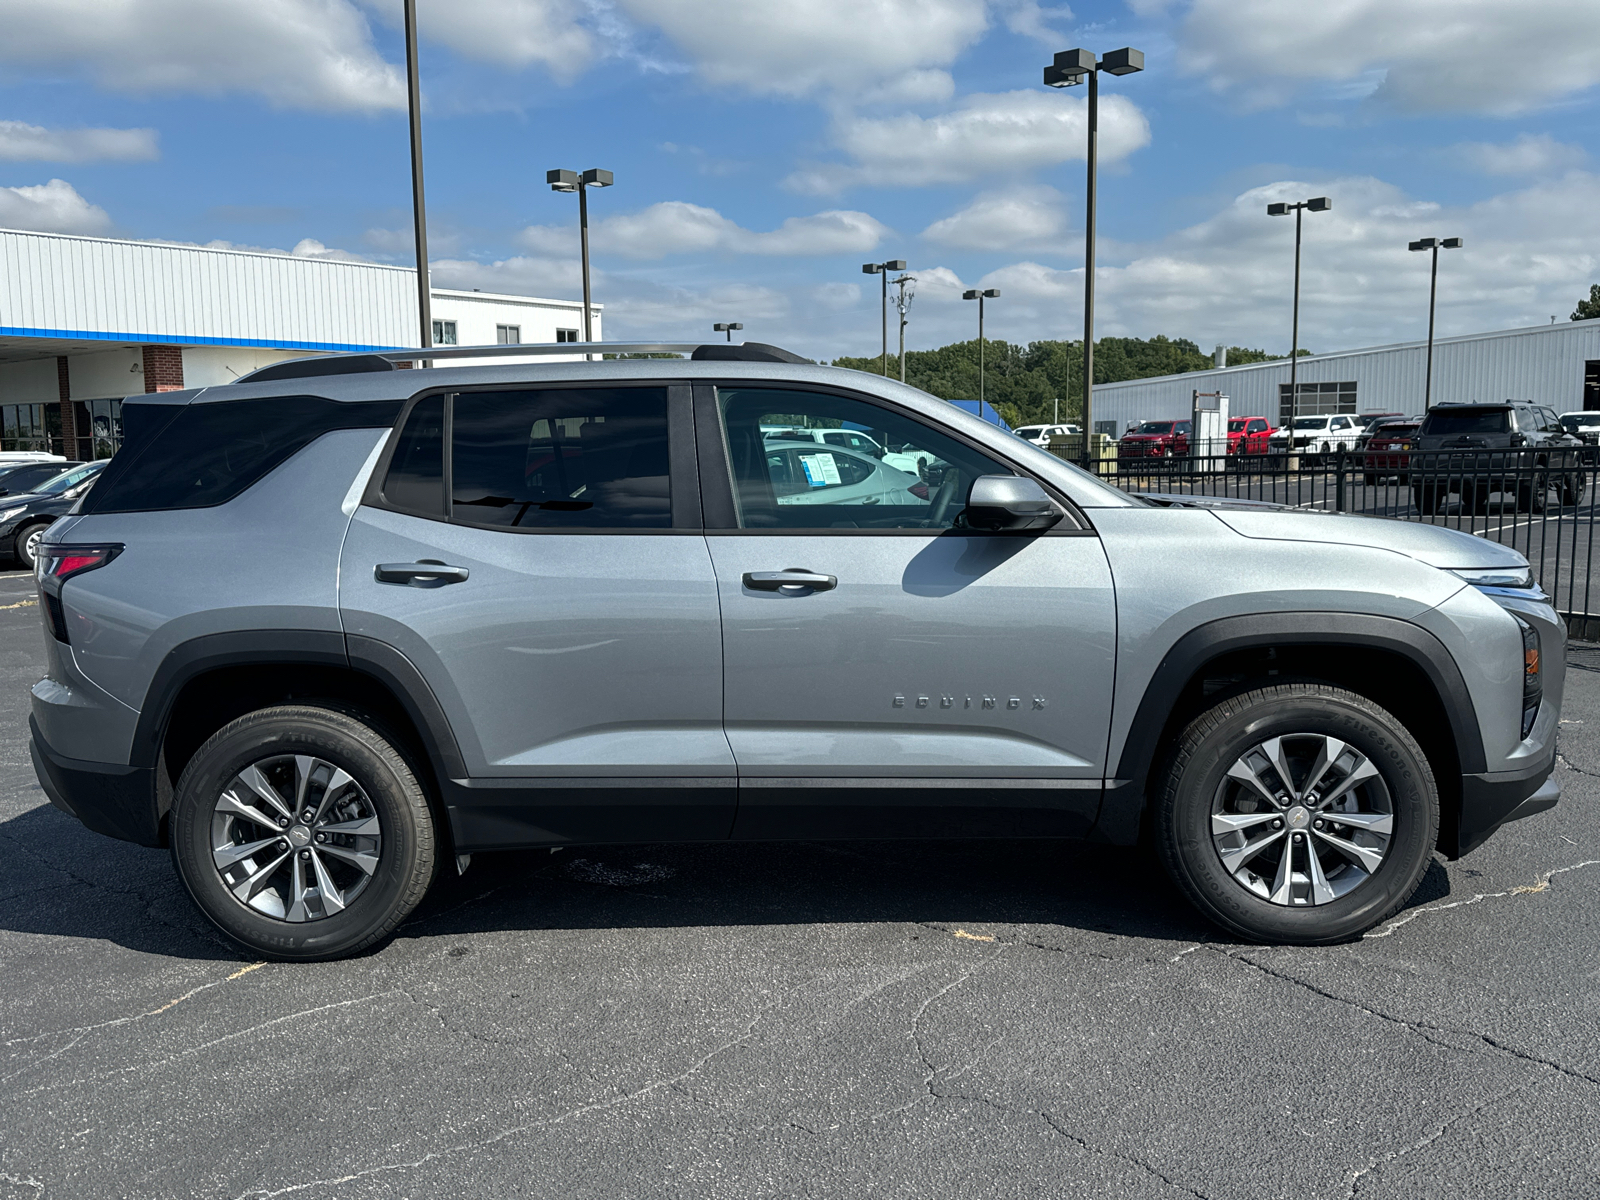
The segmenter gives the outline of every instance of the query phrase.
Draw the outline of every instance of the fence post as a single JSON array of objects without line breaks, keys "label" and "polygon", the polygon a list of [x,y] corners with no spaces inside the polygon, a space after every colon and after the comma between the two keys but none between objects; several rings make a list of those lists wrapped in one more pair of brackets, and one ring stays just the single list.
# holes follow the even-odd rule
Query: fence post
[{"label": "fence post", "polygon": [[1346,449],[1342,444],[1336,452],[1335,474],[1336,504],[1335,512],[1346,512],[1345,493]]}]

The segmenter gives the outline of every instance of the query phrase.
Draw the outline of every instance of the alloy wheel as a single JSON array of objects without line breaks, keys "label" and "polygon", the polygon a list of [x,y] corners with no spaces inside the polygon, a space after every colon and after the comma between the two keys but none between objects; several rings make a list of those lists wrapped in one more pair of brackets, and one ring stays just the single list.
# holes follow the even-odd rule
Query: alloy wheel
[{"label": "alloy wheel", "polygon": [[217,798],[211,821],[212,859],[223,883],[239,902],[264,915],[293,923],[322,920],[345,910],[367,888],[381,860],[382,835],[376,809],[366,792],[347,772],[325,759],[306,755],[281,755],[259,760],[238,772]]},{"label": "alloy wheel", "polygon": [[1240,886],[1274,904],[1296,907],[1327,904],[1346,896],[1372,878],[1383,864],[1394,832],[1394,808],[1390,792],[1377,765],[1346,742],[1318,733],[1296,733],[1270,738],[1251,747],[1230,766],[1214,797],[1211,819],[1213,845],[1225,869]]},{"label": "alloy wheel", "polygon": [[40,525],[32,530],[24,540],[23,549],[23,557],[28,566],[37,562],[39,547],[48,526]]}]

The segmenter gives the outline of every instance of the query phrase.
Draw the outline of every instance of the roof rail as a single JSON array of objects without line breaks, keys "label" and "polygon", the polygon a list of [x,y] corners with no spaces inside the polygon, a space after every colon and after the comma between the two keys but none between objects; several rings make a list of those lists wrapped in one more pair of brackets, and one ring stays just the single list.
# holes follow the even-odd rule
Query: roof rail
[{"label": "roof rail", "polygon": [[758,342],[724,343],[686,343],[564,342],[558,343],[463,346],[456,345],[414,349],[333,354],[289,360],[264,367],[242,377],[235,382],[266,382],[271,380],[394,370],[397,363],[505,357],[628,355],[676,353],[697,361],[718,361],[807,363],[811,361],[778,347]]}]

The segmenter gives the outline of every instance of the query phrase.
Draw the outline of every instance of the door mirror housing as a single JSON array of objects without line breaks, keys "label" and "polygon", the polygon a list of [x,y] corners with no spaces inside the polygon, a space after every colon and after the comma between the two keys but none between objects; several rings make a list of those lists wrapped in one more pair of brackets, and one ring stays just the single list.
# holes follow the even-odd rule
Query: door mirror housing
[{"label": "door mirror housing", "polygon": [[962,517],[969,528],[992,532],[1041,532],[1056,526],[1065,514],[1034,479],[1007,475],[980,476],[973,482]]}]

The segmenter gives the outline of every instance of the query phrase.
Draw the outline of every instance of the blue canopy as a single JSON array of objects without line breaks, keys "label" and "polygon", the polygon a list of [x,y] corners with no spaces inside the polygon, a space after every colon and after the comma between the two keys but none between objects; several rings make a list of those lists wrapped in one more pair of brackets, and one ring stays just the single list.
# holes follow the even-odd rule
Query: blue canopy
[{"label": "blue canopy", "polygon": [[957,399],[948,402],[971,414],[980,416],[985,420],[1008,432],[1012,431],[1010,427],[989,403],[983,403],[981,415],[979,409],[980,402],[974,399]]}]

